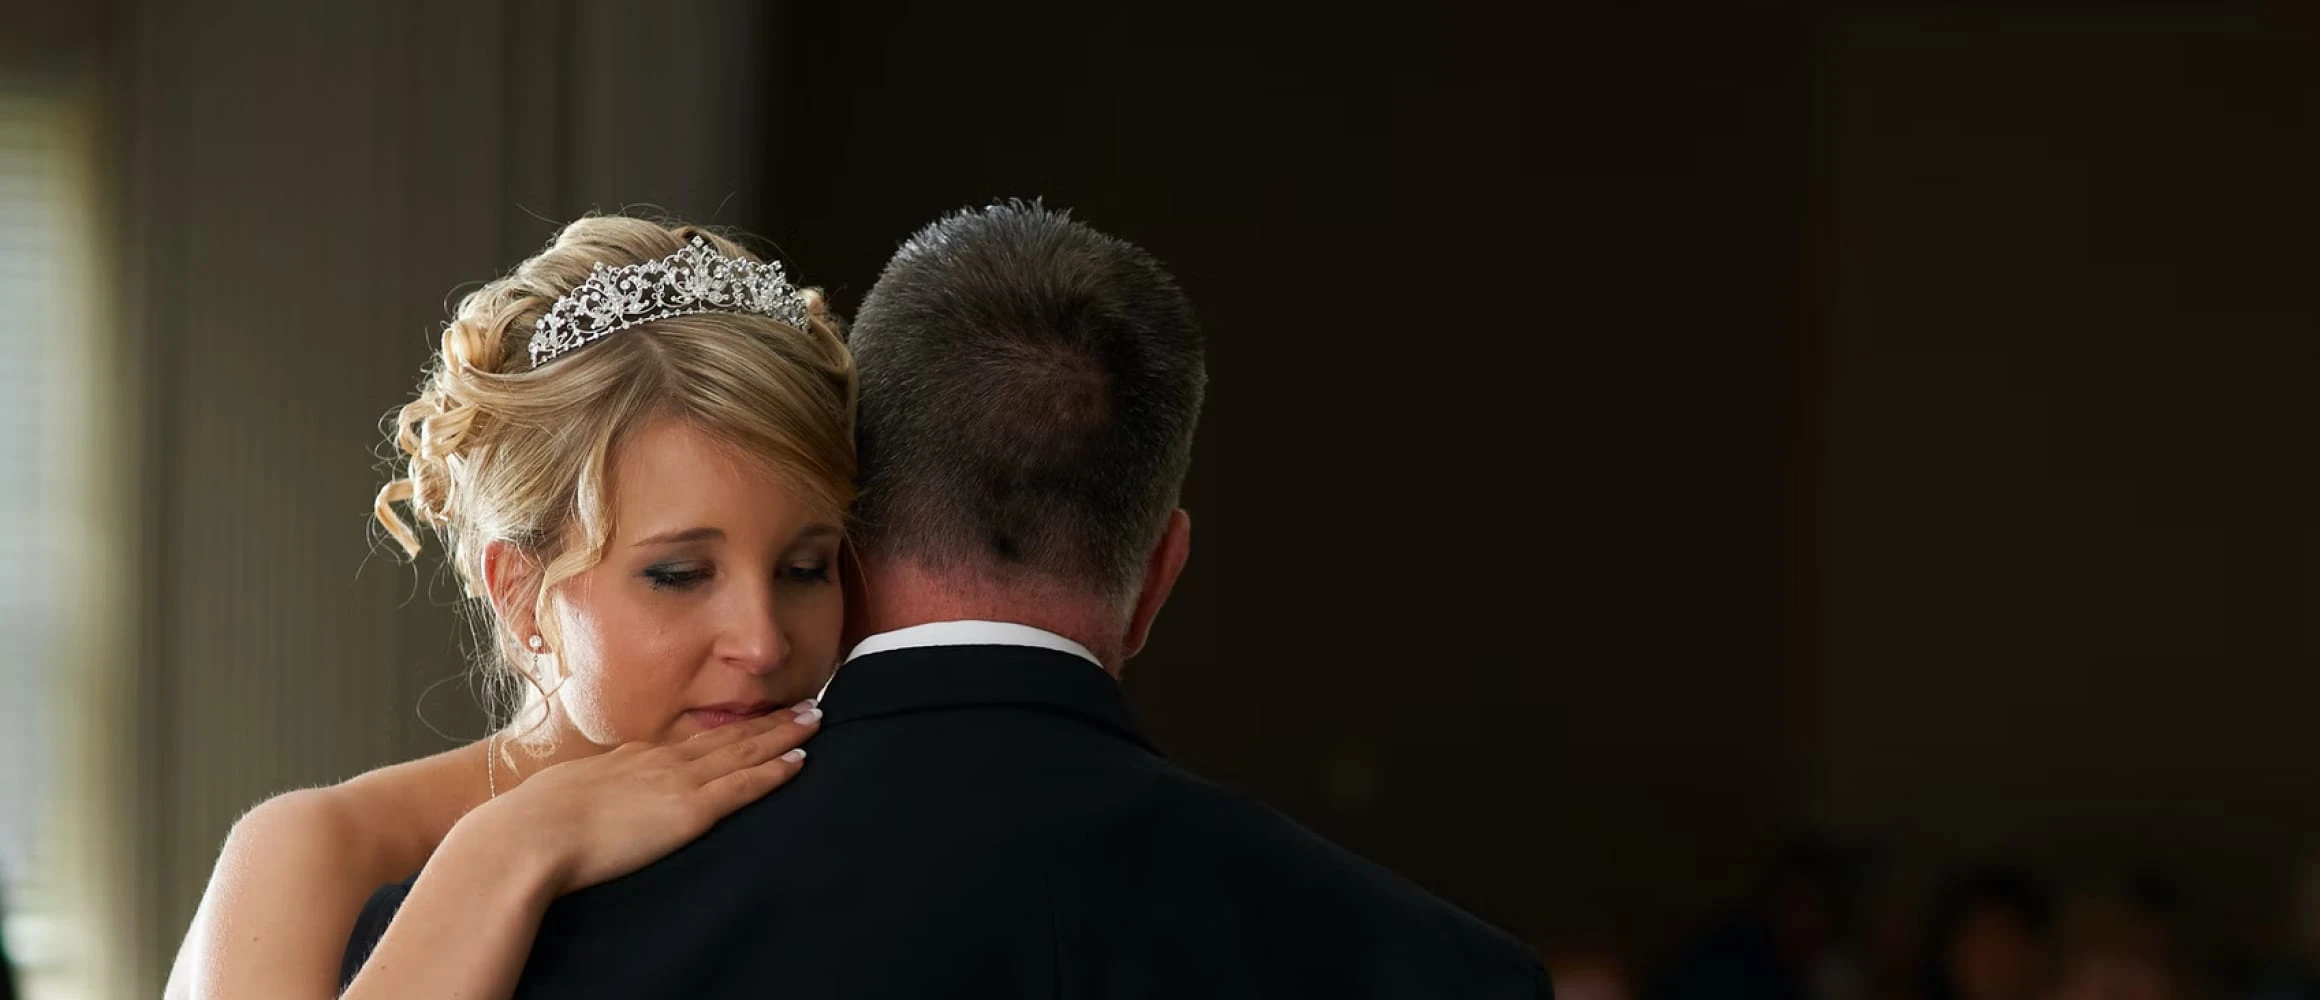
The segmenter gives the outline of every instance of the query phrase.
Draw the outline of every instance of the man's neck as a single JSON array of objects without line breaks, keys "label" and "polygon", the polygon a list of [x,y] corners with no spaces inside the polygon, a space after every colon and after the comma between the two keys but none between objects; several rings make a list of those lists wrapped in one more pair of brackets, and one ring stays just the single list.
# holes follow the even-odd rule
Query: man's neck
[{"label": "man's neck", "polygon": [[1013,623],[1042,629],[1081,644],[1115,677],[1120,673],[1123,625],[1116,610],[1108,609],[1100,598],[1035,583],[1009,586],[977,578],[962,572],[938,572],[908,563],[872,562],[855,568],[860,577],[849,595],[853,603],[847,610],[849,646],[868,636],[936,622],[979,620]]}]

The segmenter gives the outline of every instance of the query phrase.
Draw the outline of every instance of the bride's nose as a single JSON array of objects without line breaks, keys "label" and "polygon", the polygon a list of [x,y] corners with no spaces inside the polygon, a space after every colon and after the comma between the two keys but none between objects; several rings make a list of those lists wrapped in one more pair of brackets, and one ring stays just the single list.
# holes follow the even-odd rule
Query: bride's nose
[{"label": "bride's nose", "polygon": [[734,588],[732,604],[726,611],[719,659],[752,674],[763,674],[775,670],[785,661],[790,651],[790,642],[781,621],[774,588],[768,583],[749,587]]}]

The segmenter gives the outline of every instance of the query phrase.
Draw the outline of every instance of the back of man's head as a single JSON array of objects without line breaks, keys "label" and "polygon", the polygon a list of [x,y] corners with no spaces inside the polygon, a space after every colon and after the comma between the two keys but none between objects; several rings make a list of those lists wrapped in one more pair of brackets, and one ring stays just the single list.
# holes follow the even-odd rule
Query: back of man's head
[{"label": "back of man's head", "polygon": [[854,539],[866,558],[1002,587],[1062,588],[1119,601],[1134,598],[1181,493],[1206,379],[1200,335],[1190,304],[1166,269],[1148,252],[1032,203],[1012,202],[950,216],[926,227],[903,244],[863,303],[850,336],[862,382],[858,435],[861,487]]}]

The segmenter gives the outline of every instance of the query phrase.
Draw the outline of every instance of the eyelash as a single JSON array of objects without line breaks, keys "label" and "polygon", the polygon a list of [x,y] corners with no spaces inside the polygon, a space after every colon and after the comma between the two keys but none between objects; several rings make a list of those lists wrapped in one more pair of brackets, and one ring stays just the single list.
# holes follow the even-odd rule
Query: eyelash
[{"label": "eyelash", "polygon": [[[650,567],[643,574],[655,590],[690,590],[709,579],[712,573],[704,569],[670,569],[662,567]],[[785,581],[808,584],[821,584],[831,582],[830,566],[825,563],[817,563],[809,566],[788,565],[782,570]]]},{"label": "eyelash", "polygon": [[692,569],[671,569],[660,567],[653,567],[645,570],[644,575],[655,590],[677,589],[682,590],[691,589],[707,579],[709,574],[706,570]]}]

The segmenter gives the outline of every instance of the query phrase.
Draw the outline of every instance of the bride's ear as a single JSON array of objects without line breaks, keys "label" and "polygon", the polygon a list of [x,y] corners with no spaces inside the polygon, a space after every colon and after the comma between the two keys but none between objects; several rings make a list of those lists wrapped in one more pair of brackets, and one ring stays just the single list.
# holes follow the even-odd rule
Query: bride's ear
[{"label": "bride's ear", "polygon": [[503,540],[496,540],[486,544],[480,556],[483,580],[496,617],[513,647],[531,652],[544,652],[532,647],[532,640],[542,632],[535,617],[542,568],[529,554],[514,544]]}]

